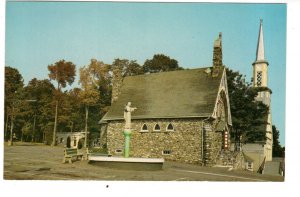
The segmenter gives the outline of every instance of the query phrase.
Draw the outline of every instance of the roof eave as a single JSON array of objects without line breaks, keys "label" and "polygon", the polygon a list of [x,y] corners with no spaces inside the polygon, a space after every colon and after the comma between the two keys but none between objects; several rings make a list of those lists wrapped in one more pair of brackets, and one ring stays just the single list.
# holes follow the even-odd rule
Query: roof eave
[{"label": "roof eave", "polygon": [[[180,119],[197,118],[206,118],[211,117],[211,114],[204,114],[206,115],[192,116],[161,116],[145,117],[132,117],[132,120],[141,120],[146,119],[144,120],[155,119]],[[123,119],[125,118],[117,118],[119,117],[116,118],[102,119],[98,122],[99,124],[106,123],[109,121],[125,120]]]}]

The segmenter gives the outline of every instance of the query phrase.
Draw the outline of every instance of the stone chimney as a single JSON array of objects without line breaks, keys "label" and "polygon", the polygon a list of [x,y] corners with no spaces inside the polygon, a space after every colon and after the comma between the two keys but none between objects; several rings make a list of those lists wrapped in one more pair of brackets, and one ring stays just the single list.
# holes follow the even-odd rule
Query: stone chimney
[{"label": "stone chimney", "polygon": [[113,70],[112,87],[112,96],[111,103],[112,103],[116,102],[121,91],[121,88],[123,80],[122,71],[120,67],[121,66],[114,66]]},{"label": "stone chimney", "polygon": [[217,38],[214,42],[213,57],[213,70],[212,75],[213,77],[217,77],[219,73],[220,67],[223,66],[222,57],[222,34],[220,31],[219,35],[218,40]]}]

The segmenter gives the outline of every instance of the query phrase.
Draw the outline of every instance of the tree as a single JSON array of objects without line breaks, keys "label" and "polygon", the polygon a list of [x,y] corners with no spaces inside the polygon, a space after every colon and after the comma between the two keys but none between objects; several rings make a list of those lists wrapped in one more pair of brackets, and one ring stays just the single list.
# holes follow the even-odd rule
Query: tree
[{"label": "tree", "polygon": [[152,59],[149,60],[147,59],[144,64],[143,67],[144,72],[146,73],[150,72],[151,73],[163,72],[168,71],[181,70],[184,68],[180,67],[179,66],[177,60],[173,59],[172,59],[168,56],[161,54],[155,54]]},{"label": "tree", "polygon": [[27,127],[32,126],[32,132],[27,131],[26,133],[32,135],[31,140],[41,142],[45,140],[45,134],[46,130],[42,129],[49,123],[47,122],[52,121],[51,114],[55,115],[52,110],[53,94],[55,89],[53,85],[48,79],[40,80],[33,78],[24,89],[24,94],[23,119],[27,122]]},{"label": "tree", "polygon": [[57,90],[55,95],[56,99],[55,110],[55,119],[54,124],[53,135],[52,146],[56,146],[56,132],[57,126],[58,106],[59,101],[58,103],[59,96],[61,92],[61,88],[65,88],[67,84],[71,85],[74,82],[76,74],[76,65],[71,62],[66,62],[65,60],[61,60],[52,65],[48,65],[49,75],[50,80],[55,80],[57,83]]},{"label": "tree", "polygon": [[22,129],[21,140],[22,142],[25,141],[24,138],[26,136],[32,135],[32,133],[33,125],[29,123],[31,122],[26,122],[23,126]]},{"label": "tree", "polygon": [[123,77],[128,76],[132,76],[137,75],[144,74],[143,68],[135,61],[137,60],[133,60],[121,59],[117,58],[117,60],[116,58],[112,64],[112,68],[117,67],[120,69],[122,76]]},{"label": "tree", "polygon": [[5,119],[5,131],[4,135],[7,140],[8,138],[8,132],[9,116],[10,118],[10,131],[11,129],[10,138],[10,142],[12,142],[12,136],[14,124],[14,114],[16,113],[15,108],[16,110],[17,95],[21,92],[24,85],[23,82],[23,78],[22,76],[17,69],[7,66],[5,68]]},{"label": "tree", "polygon": [[66,99],[69,103],[68,105],[72,108],[71,109],[69,113],[69,118],[67,127],[68,127],[70,132],[79,131],[83,128],[84,128],[84,124],[82,121],[84,118],[84,116],[82,115],[84,112],[82,105],[81,95],[81,91],[83,91],[79,88],[75,88],[68,91]]},{"label": "tree", "polygon": [[98,101],[100,96],[99,88],[100,86],[101,80],[107,71],[107,65],[106,65],[102,62],[92,59],[90,64],[81,68],[80,69],[80,78],[79,83],[81,84],[82,90],[80,93],[80,95],[82,102],[85,106],[85,138],[84,147],[87,147],[87,140],[88,124],[88,120],[89,106],[95,105]]},{"label": "tree", "polygon": [[264,141],[266,136],[265,129],[261,126],[267,123],[265,119],[268,112],[268,107],[261,102],[255,100],[259,90],[251,86],[251,83],[245,83],[245,76],[241,75],[239,72],[235,72],[227,68],[227,80],[231,111],[233,128],[231,135],[236,143],[237,148],[237,144],[251,142],[260,141]]},{"label": "tree", "polygon": [[273,157],[284,157],[285,155],[285,151],[284,147],[281,146],[279,140],[280,133],[277,129],[275,125],[272,125],[273,141]]},{"label": "tree", "polygon": [[17,69],[7,66],[5,68],[5,98],[9,99],[13,98],[15,92],[19,90],[24,87],[23,78],[22,76]]}]

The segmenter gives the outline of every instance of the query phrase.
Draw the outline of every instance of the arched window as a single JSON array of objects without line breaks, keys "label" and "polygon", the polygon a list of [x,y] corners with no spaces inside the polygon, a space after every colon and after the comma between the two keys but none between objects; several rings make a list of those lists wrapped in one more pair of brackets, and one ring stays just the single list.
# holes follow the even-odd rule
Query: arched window
[{"label": "arched window", "polygon": [[148,126],[145,124],[144,123],[141,129],[141,132],[148,132]]},{"label": "arched window", "polygon": [[174,131],[174,128],[172,124],[170,123],[169,123],[166,129],[168,131]]},{"label": "arched window", "polygon": [[160,131],[160,126],[157,124],[155,124],[154,129],[154,131]]}]

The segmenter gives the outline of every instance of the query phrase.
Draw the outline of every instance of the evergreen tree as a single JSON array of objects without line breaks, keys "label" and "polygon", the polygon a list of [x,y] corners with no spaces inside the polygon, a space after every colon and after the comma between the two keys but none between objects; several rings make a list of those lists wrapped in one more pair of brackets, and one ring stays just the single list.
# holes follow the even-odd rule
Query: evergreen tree
[{"label": "evergreen tree", "polygon": [[227,80],[231,111],[233,128],[232,131],[231,136],[236,143],[237,144],[250,142],[263,141],[265,140],[266,133],[265,129],[262,125],[266,124],[266,118],[268,111],[268,107],[261,102],[255,101],[255,99],[258,93],[259,89],[252,87],[251,83],[247,83],[244,76],[237,72],[227,69]]},{"label": "evergreen tree", "polygon": [[273,141],[273,157],[285,157],[285,148],[280,145],[279,138],[280,134],[275,125],[272,125]]}]

